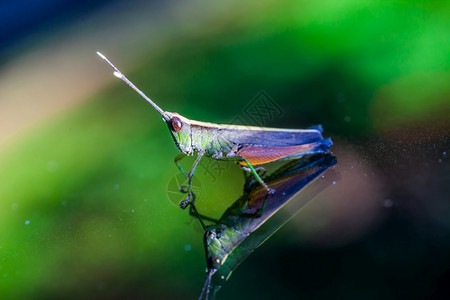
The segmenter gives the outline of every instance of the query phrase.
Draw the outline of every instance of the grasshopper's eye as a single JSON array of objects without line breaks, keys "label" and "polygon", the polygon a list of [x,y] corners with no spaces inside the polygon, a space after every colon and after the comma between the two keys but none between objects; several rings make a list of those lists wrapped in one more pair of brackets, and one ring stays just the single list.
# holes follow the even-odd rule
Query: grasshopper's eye
[{"label": "grasshopper's eye", "polygon": [[183,123],[181,121],[178,117],[173,117],[171,120],[173,129],[174,129],[176,133],[177,132],[181,131],[182,127],[183,127]]}]

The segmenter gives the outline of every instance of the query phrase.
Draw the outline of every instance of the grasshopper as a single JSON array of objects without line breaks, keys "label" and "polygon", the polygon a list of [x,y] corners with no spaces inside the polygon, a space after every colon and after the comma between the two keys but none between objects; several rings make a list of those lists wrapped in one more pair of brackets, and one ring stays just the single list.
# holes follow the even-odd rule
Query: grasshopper
[{"label": "grasshopper", "polygon": [[[270,193],[275,193],[262,179],[254,167],[283,159],[297,158],[306,155],[328,152],[332,144],[331,139],[322,137],[322,129],[320,125],[307,129],[290,129],[268,128],[250,126],[224,125],[197,121],[188,119],[175,112],[164,111],[130,81],[102,54],[97,52],[99,56],[107,62],[114,70],[113,74],[132,88],[156,109],[160,113],[170,132],[177,147],[182,153],[174,159],[176,165],[188,180],[187,198],[180,203],[180,207],[184,209],[189,205],[193,197],[192,186],[192,178],[200,161],[204,156],[219,160],[234,161],[241,165],[243,169],[252,173],[257,181]],[[195,151],[198,155],[189,172],[185,172],[179,163],[183,157],[194,155]]]}]

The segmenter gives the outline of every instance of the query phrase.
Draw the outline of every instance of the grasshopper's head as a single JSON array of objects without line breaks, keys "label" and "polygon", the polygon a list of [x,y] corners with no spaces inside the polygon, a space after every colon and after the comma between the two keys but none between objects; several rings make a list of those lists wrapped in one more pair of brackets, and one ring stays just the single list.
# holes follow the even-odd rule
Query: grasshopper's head
[{"label": "grasshopper's head", "polygon": [[177,113],[167,112],[163,112],[167,118],[164,118],[165,121],[179,150],[188,155],[193,153],[191,138],[191,128],[190,120],[182,116]]},{"label": "grasshopper's head", "polygon": [[226,259],[227,255],[223,249],[222,244],[220,237],[220,230],[214,229],[205,232],[204,239],[204,244],[206,248],[206,256],[208,269],[219,270],[223,264]]}]

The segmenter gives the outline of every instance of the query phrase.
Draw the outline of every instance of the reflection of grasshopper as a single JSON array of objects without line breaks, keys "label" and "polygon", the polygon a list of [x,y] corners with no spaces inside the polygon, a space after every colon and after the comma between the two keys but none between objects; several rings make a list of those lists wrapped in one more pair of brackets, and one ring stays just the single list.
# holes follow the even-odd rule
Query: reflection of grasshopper
[{"label": "reflection of grasshopper", "polygon": [[[182,116],[177,113],[164,111],[150,99],[121,73],[105,56],[97,52],[99,56],[105,60],[115,70],[114,75],[122,80],[136,91],[160,113],[167,125],[178,148],[183,153],[175,158],[175,163],[188,180],[188,197],[179,204],[184,209],[190,202],[192,195],[192,177],[198,164],[203,156],[210,157],[214,159],[235,161],[248,169],[265,189],[271,193],[275,192],[262,179],[256,171],[254,166],[260,165],[279,160],[303,156],[304,155],[328,152],[332,144],[331,140],[322,138],[322,130],[320,126],[304,130],[298,129],[284,129],[229,125],[222,125],[191,120]],[[193,155],[196,151],[198,155],[188,174],[182,169],[178,162],[187,155]]]},{"label": "reflection of grasshopper", "polygon": [[[208,271],[208,275],[199,298],[201,299],[206,290],[206,299],[208,298],[212,281],[214,295],[230,276],[233,270],[243,261],[259,246],[281,227],[317,194],[329,184],[331,180],[321,180],[305,189],[307,185],[324,173],[328,168],[336,163],[336,158],[329,154],[319,154],[311,157],[289,162],[264,179],[269,187],[275,189],[275,194],[268,194],[263,187],[248,178],[244,190],[244,195],[231,205],[215,225],[205,226],[201,219],[214,220],[198,214],[194,206],[191,206],[191,213],[198,217],[205,229],[204,242]],[[277,213],[283,206],[287,206],[281,215]],[[297,195],[297,201],[288,202]]]}]

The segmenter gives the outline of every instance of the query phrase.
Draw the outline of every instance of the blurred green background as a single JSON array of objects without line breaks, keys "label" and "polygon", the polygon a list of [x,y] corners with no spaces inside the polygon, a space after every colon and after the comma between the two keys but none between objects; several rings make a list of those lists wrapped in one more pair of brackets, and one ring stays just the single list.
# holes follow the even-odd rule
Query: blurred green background
[{"label": "blurred green background", "polygon": [[[176,206],[170,197],[171,181],[179,173],[172,159],[179,153],[158,114],[133,91],[113,77],[108,66],[94,54],[100,50],[166,111],[175,111],[191,119],[220,123],[242,120],[252,125],[244,108],[263,90],[283,112],[262,125],[274,127],[303,128],[320,123],[334,142],[333,153],[338,159],[339,182],[326,190],[241,265],[218,295],[219,300],[234,297],[255,299],[286,298],[437,298],[449,292],[450,268],[449,136],[450,122],[449,22],[450,6],[447,1],[295,1],[223,2],[61,1],[38,1],[23,4],[6,1],[0,8],[3,24],[0,39],[0,290],[1,299],[81,298],[86,299],[160,299],[197,298],[206,275],[202,231],[197,221]],[[243,175],[237,165],[207,163],[198,171],[197,184],[200,188],[199,210],[217,217],[241,194]],[[189,168],[192,158],[182,164]]]}]

